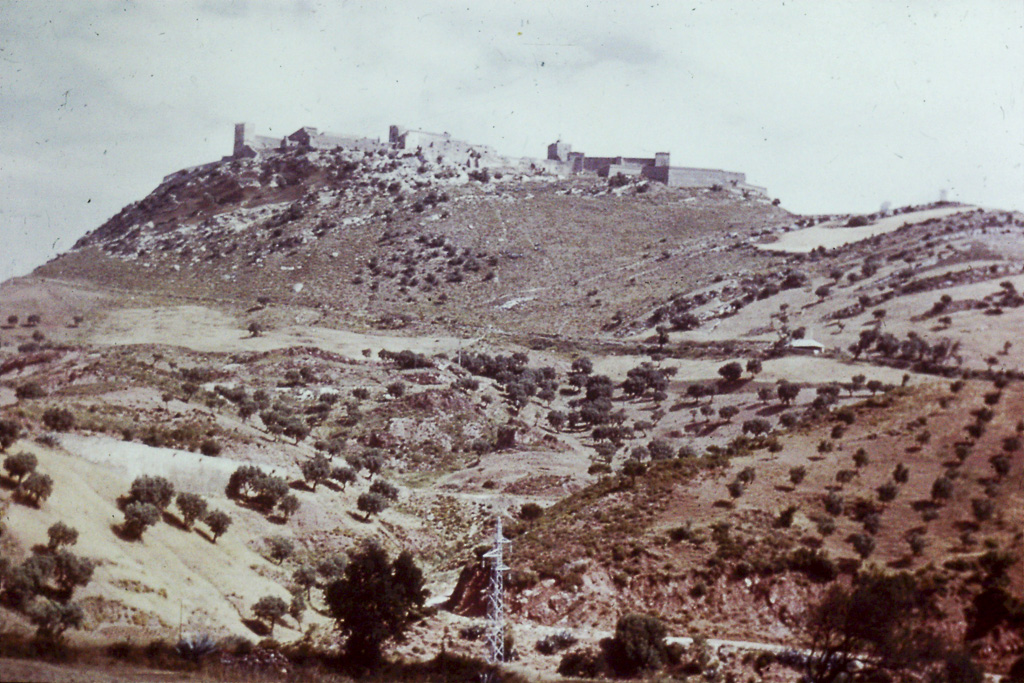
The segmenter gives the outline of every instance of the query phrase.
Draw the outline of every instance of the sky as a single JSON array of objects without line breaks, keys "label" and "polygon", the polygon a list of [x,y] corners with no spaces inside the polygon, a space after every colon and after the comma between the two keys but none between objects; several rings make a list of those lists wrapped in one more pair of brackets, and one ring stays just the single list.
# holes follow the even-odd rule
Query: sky
[{"label": "sky", "polygon": [[0,281],[29,272],[155,188],[166,173],[230,155],[235,122],[251,122],[261,134],[285,135],[307,124],[330,132],[386,138],[389,124],[442,132],[516,156],[545,157],[547,144],[559,138],[593,156],[645,156],[668,150],[674,164],[740,171],[794,213],[872,212],[887,200],[897,206],[948,198],[993,208],[1024,209],[1024,3],[1019,0],[716,0],[712,2],[589,0],[475,2],[431,0],[259,0],[0,0]]}]

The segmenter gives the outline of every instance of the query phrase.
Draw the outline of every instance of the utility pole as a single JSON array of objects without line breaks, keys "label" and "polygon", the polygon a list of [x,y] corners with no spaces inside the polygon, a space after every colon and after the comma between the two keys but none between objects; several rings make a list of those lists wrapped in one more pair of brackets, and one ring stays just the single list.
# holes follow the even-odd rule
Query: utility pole
[{"label": "utility pole", "polygon": [[494,542],[494,547],[482,556],[491,563],[490,587],[488,601],[488,625],[487,640],[490,650],[490,663],[495,664],[505,662],[504,646],[505,636],[504,576],[509,567],[505,565],[503,557],[504,545],[512,542],[502,534],[502,521],[500,515],[496,518]]}]

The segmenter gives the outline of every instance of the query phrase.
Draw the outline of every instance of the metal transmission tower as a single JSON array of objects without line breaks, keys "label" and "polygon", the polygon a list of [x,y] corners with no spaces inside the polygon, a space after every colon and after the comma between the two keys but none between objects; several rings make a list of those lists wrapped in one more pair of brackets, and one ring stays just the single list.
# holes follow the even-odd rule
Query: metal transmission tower
[{"label": "metal transmission tower", "polygon": [[488,602],[488,616],[489,626],[487,636],[487,641],[490,648],[490,663],[499,663],[504,662],[504,647],[505,633],[504,576],[509,567],[504,564],[503,556],[504,552],[504,545],[512,542],[503,536],[501,516],[496,519],[494,547],[482,556],[491,562],[491,573]]}]

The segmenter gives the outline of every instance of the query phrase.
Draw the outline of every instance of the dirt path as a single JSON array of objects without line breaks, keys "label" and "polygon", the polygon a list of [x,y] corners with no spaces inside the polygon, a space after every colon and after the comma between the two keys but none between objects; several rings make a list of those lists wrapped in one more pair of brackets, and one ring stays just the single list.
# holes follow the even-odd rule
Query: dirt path
[{"label": "dirt path", "polygon": [[776,241],[757,245],[761,250],[793,253],[808,253],[819,246],[831,249],[897,230],[905,225],[915,224],[934,218],[940,218],[975,209],[972,207],[955,207],[953,208],[935,209],[891,216],[866,226],[853,228],[845,227],[845,222],[832,222],[786,233]]}]

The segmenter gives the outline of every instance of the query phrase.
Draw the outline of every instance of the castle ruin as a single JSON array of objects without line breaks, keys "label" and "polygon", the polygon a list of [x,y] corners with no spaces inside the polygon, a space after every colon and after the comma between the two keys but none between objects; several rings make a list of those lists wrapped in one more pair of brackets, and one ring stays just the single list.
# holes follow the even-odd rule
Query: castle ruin
[{"label": "castle ruin", "polygon": [[541,169],[558,175],[567,176],[592,173],[604,178],[612,178],[616,176],[641,177],[673,187],[690,188],[733,188],[766,193],[765,188],[747,184],[745,174],[715,169],[671,166],[669,152],[658,152],[652,157],[592,157],[572,149],[571,145],[560,140],[548,146],[546,159],[503,157],[489,146],[474,144],[453,138],[449,133],[434,133],[391,125],[387,142],[372,138],[322,132],[313,127],[303,127],[284,137],[256,135],[252,124],[240,123],[235,125],[233,158],[245,158],[267,153],[297,149],[329,150],[339,148],[371,152],[395,150],[405,150],[416,154],[426,160],[446,160],[471,168]]},{"label": "castle ruin", "polygon": [[581,152],[571,150],[573,146],[560,140],[548,146],[547,161],[555,167],[556,172],[567,175],[592,172],[601,177],[610,178],[620,174],[626,176],[640,176],[674,187],[715,187],[749,189],[765,192],[764,188],[748,185],[744,173],[713,169],[671,166],[669,152],[657,152],[654,157],[643,158],[633,157],[590,157]]}]

